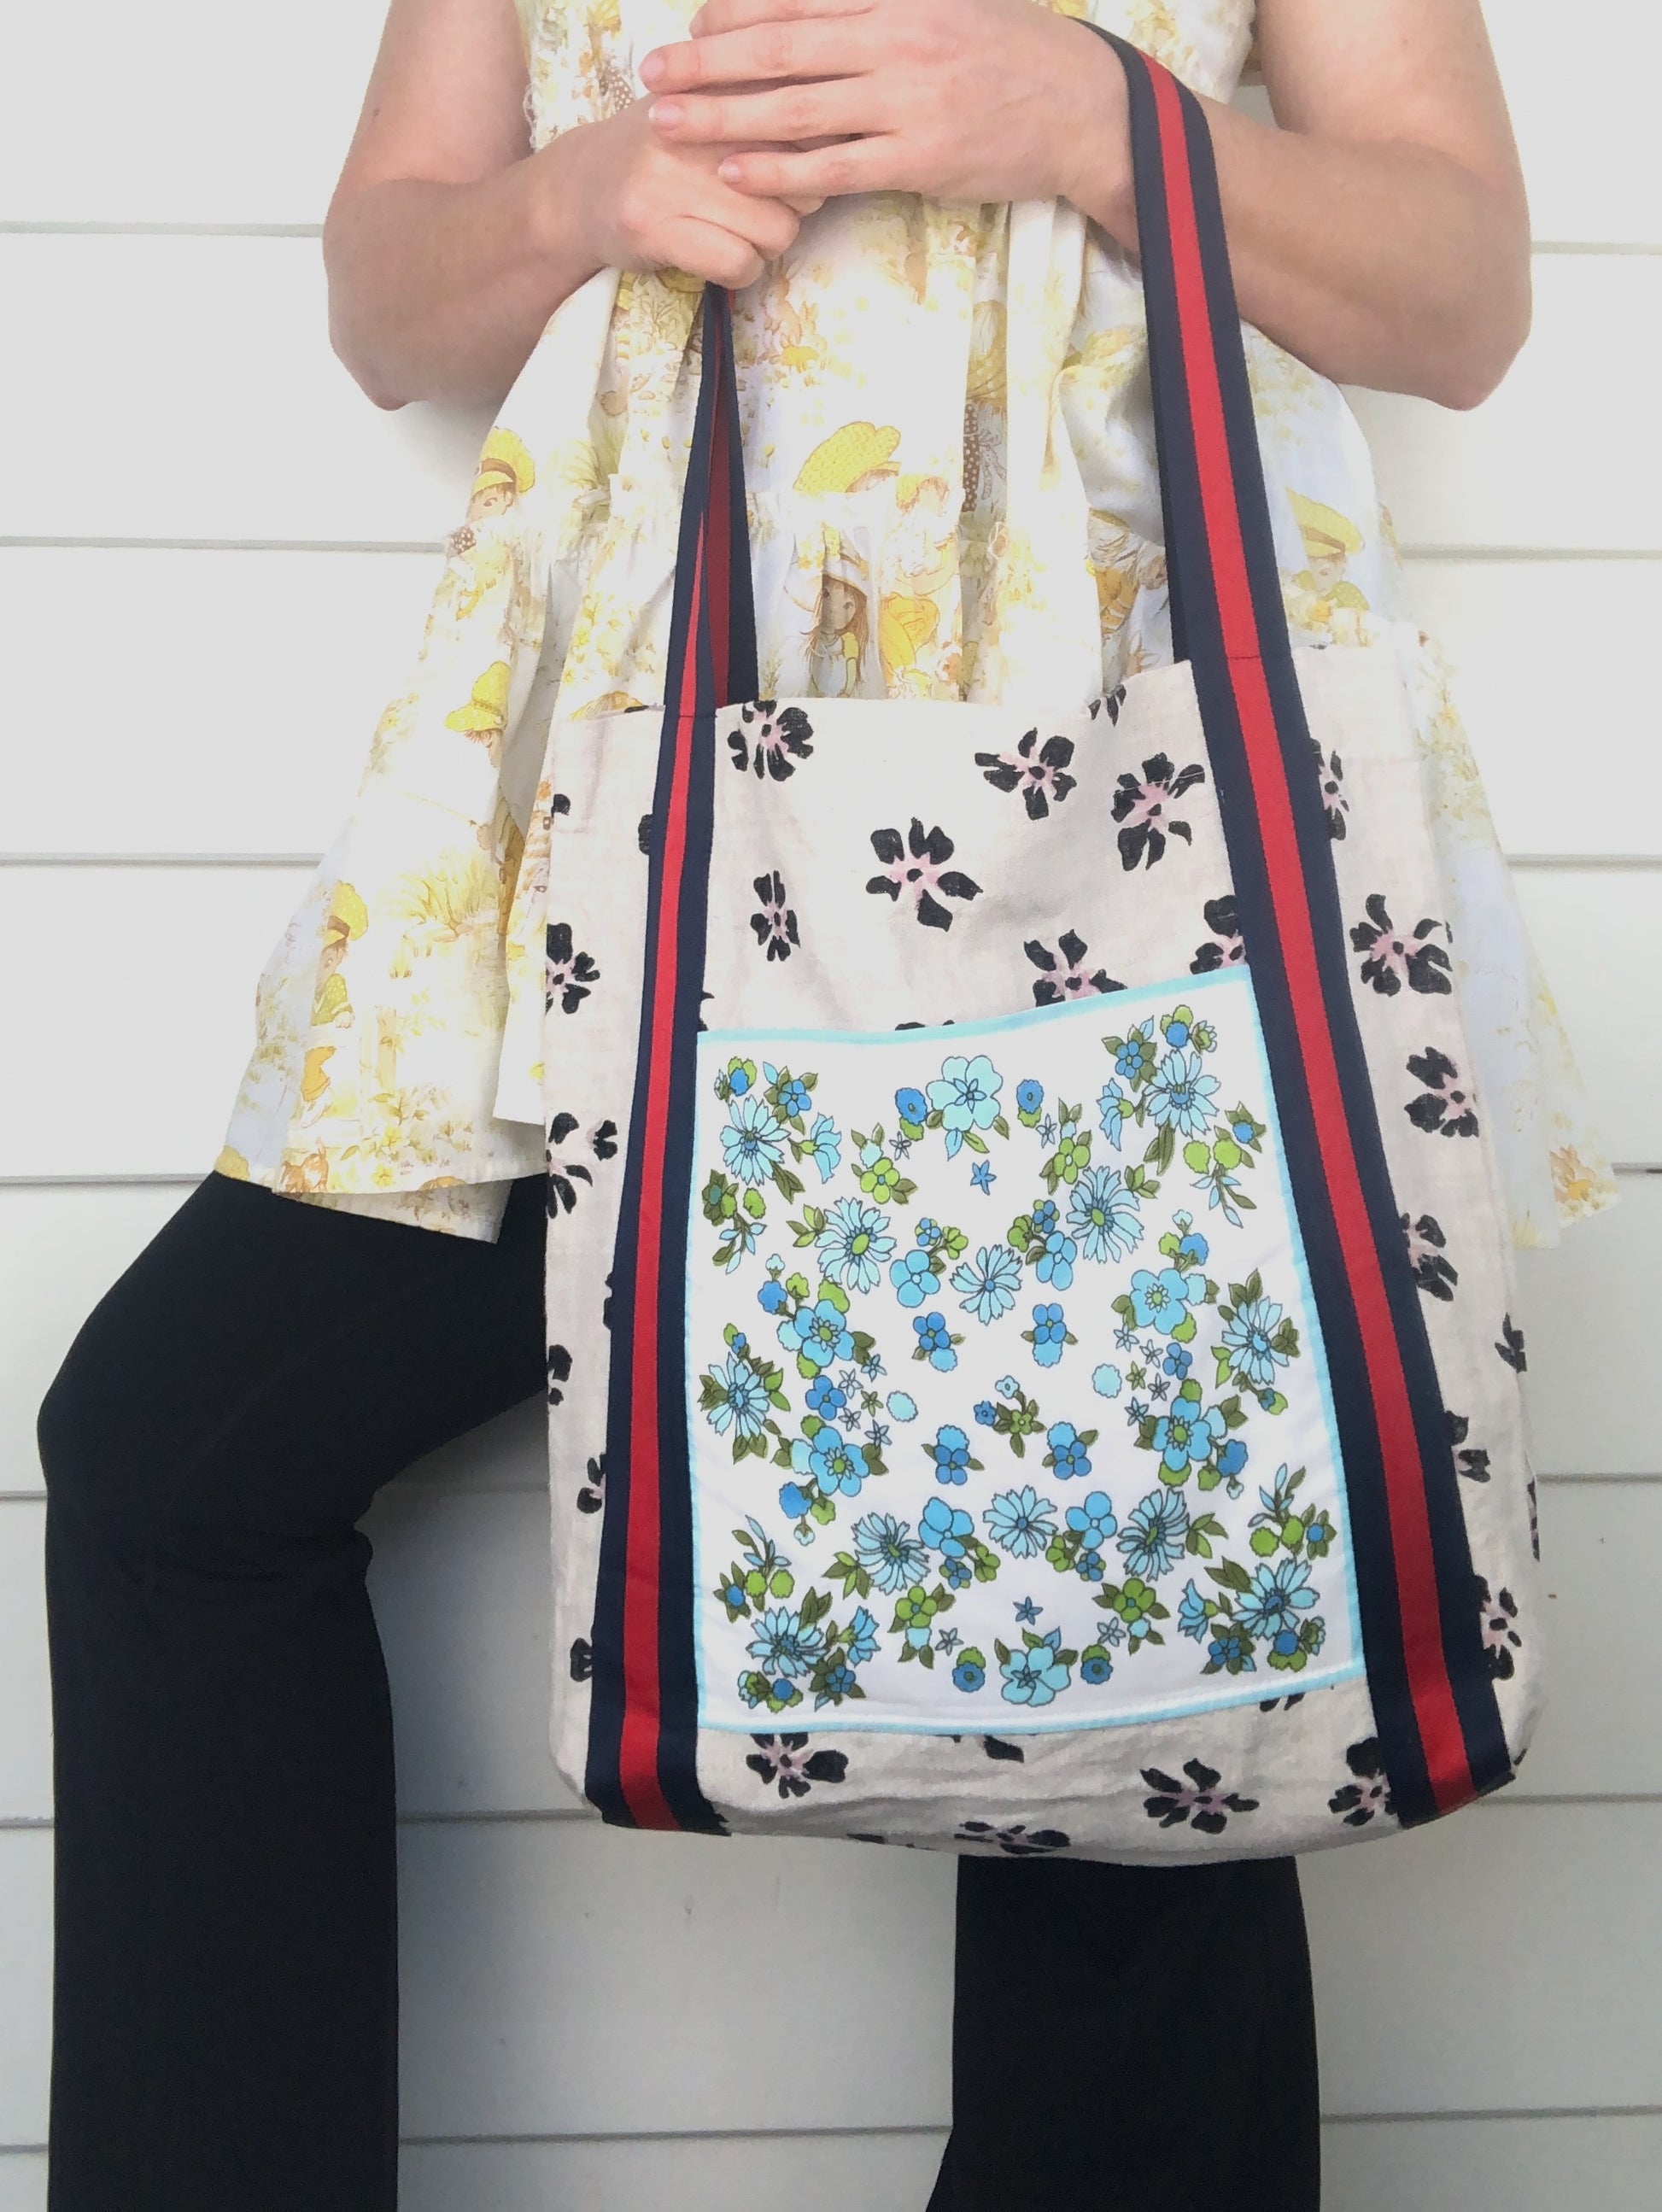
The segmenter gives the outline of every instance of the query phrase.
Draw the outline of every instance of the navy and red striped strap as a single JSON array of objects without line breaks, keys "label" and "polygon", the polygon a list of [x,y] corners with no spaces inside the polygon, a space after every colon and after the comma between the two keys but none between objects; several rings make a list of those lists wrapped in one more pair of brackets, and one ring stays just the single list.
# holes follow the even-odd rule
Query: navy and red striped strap
[{"label": "navy and red striped strap", "polygon": [[[1426,1820],[1508,1780],[1511,1768],[1482,1641],[1452,1443],[1388,1171],[1355,1013],[1331,848],[1284,616],[1209,136],[1202,108],[1165,70],[1104,31],[1125,66],[1176,647],[1192,666],[1333,1391],[1350,1514],[1364,1649],[1384,1762],[1403,1821]],[[612,1296],[613,1338],[607,1466],[587,1793],[609,1819],[633,1826],[720,1828],[697,1784],[689,1423],[684,1358],[692,1114],[713,804],[715,707],[755,691],[755,641],[728,300],[710,287],[703,307],[703,374],[684,513],[654,831],[640,1058]]]}]

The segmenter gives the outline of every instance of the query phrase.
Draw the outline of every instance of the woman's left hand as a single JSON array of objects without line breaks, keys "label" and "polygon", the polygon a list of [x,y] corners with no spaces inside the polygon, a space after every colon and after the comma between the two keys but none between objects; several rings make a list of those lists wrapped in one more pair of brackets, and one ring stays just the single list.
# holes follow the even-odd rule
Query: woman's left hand
[{"label": "woman's left hand", "polygon": [[1029,0],[706,0],[691,20],[692,38],[653,50],[640,64],[654,127],[679,142],[747,142],[757,148],[723,161],[719,173],[743,191],[794,199],[887,190],[974,203],[1069,198],[1095,211],[1112,203],[1122,171],[1129,180],[1123,70],[1111,48],[1085,27]]}]

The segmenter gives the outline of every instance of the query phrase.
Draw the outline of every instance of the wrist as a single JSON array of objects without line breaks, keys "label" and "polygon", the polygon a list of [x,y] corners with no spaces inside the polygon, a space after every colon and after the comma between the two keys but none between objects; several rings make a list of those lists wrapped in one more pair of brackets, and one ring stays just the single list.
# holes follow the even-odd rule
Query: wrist
[{"label": "wrist", "polygon": [[608,222],[616,191],[612,189],[606,120],[577,125],[516,166],[514,173],[521,191],[522,234],[530,258],[555,283],[562,298],[618,258]]},{"label": "wrist", "polygon": [[1129,95],[1123,62],[1107,41],[1089,27],[1058,15],[1052,19],[1069,42],[1062,49],[1062,95],[1060,106],[1056,196],[1066,199],[1123,244],[1135,244],[1135,202],[1129,145]]}]

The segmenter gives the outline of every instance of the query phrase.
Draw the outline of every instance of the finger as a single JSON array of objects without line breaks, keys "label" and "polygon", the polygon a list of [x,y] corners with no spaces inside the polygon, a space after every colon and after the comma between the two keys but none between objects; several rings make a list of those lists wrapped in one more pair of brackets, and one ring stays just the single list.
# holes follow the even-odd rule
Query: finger
[{"label": "finger", "polygon": [[819,17],[841,18],[869,12],[874,0],[705,0],[690,20],[688,29],[694,36],[702,37],[769,21],[805,21]]},{"label": "finger", "polygon": [[673,257],[673,265],[728,289],[741,289],[758,280],[765,263],[750,241],[716,225],[687,216],[666,233],[666,245]]},{"label": "finger", "polygon": [[648,111],[653,127],[663,137],[681,144],[740,146],[746,142],[800,147],[804,141],[873,135],[887,130],[890,119],[874,79],[849,78],[834,82],[794,85],[769,91],[661,98],[653,100]]},{"label": "finger", "polygon": [[685,210],[688,216],[728,231],[755,248],[766,259],[775,258],[787,251],[795,240],[801,217],[782,197],[749,195],[712,173],[690,197]]},{"label": "finger", "polygon": [[868,44],[847,20],[813,19],[797,23],[764,22],[703,38],[679,41],[656,47],[642,59],[639,75],[649,92],[660,94],[707,90],[713,88],[854,74],[868,66]]},{"label": "finger", "polygon": [[718,177],[740,191],[779,199],[807,195],[826,198],[840,195],[886,190],[914,191],[923,188],[910,179],[914,155],[902,139],[890,136],[846,138],[811,150],[752,150],[729,155],[718,164]]}]

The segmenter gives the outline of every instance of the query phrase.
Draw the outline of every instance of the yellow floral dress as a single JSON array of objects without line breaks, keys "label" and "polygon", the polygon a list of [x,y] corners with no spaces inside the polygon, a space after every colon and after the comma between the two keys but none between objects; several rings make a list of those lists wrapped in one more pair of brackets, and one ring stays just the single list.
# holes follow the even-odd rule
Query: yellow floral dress
[{"label": "yellow floral dress", "polygon": [[[547,989],[583,988],[567,948],[544,941],[551,789],[542,771],[553,722],[661,702],[682,477],[698,378],[697,281],[671,270],[593,278],[558,309],[502,407],[437,580],[417,665],[378,725],[356,803],[258,983],[255,1044],[216,1166],[301,1197],[486,1239],[496,1237],[509,1180],[543,1168],[543,1034]],[[1003,701],[1069,708],[1172,655],[1141,290],[1135,266],[1066,203],[965,205],[888,192],[830,201],[734,307],[764,694]],[[1301,645],[1391,644],[1415,708],[1479,1080],[1498,1131],[1518,1241],[1552,1242],[1560,1220],[1600,1209],[1613,1192],[1552,1003],[1536,969],[1438,652],[1408,616],[1402,575],[1360,428],[1336,387],[1249,327],[1248,356],[1289,620]],[[697,0],[521,0],[535,144],[636,97],[636,62],[654,46],[683,35]],[[1253,0],[1062,0],[1136,41],[1202,94],[1228,99],[1251,46]]]}]

